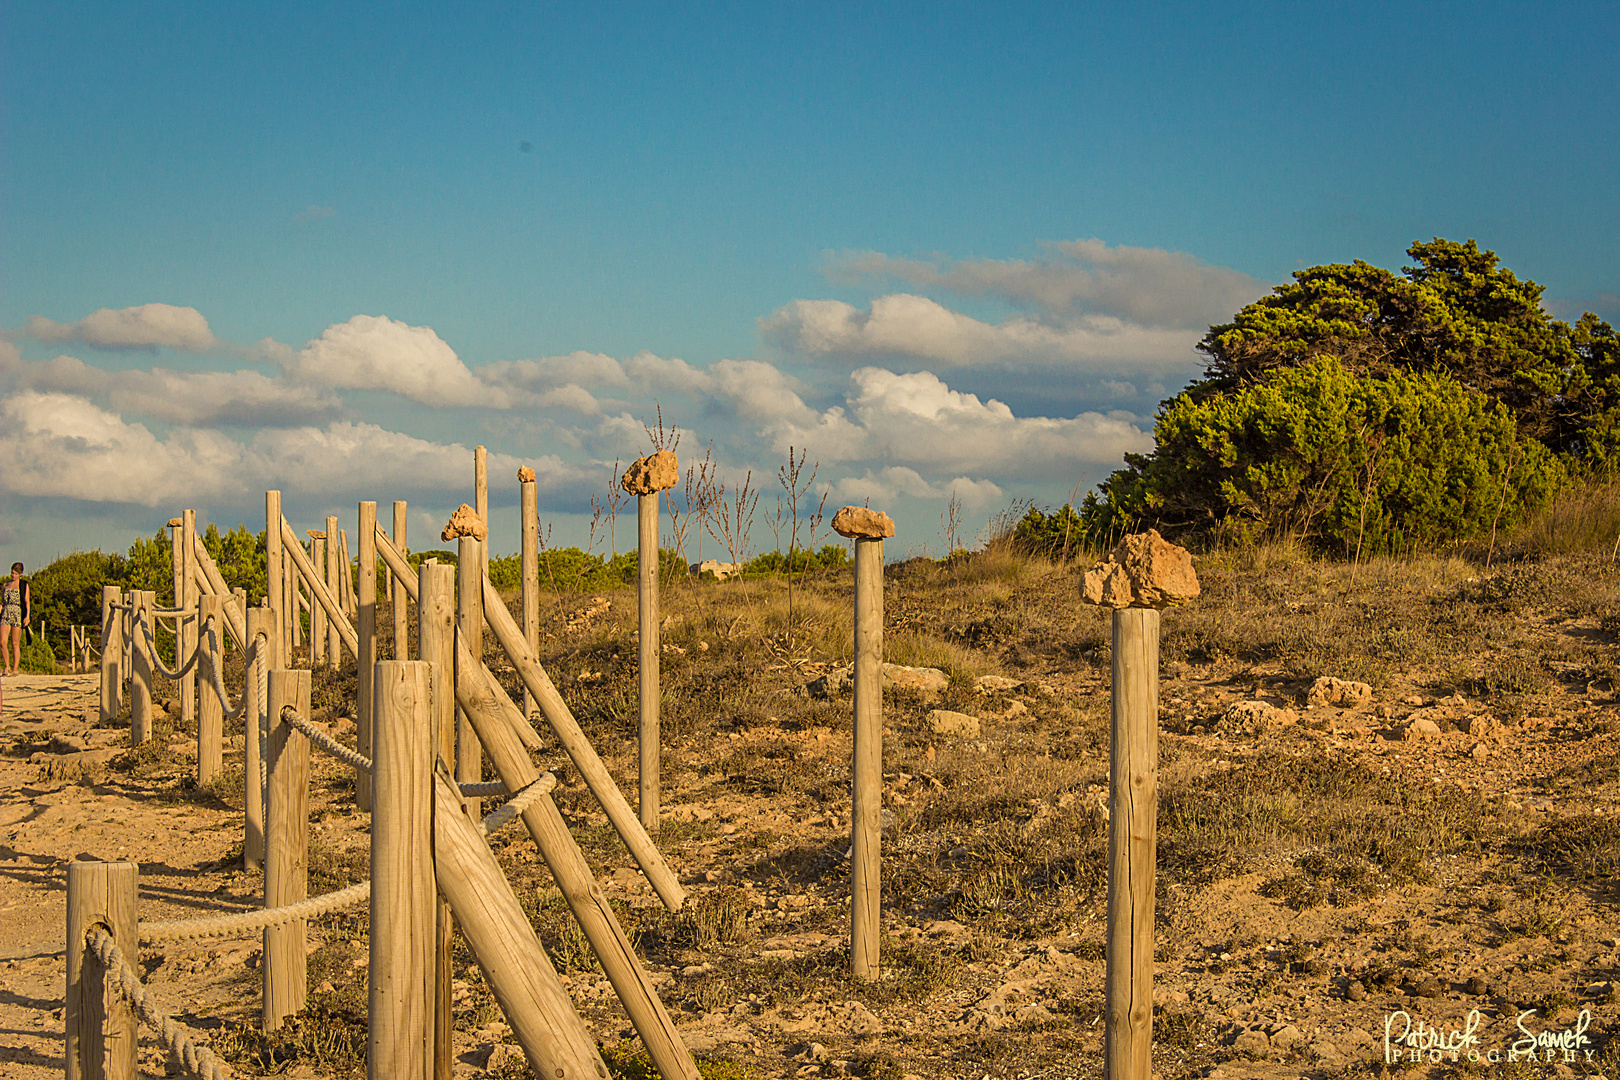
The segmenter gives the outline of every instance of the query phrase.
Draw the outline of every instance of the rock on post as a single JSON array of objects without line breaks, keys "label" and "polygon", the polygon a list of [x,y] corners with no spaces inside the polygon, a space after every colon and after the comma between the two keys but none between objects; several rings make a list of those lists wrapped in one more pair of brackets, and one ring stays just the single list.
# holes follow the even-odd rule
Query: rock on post
[{"label": "rock on post", "polygon": [[865,507],[847,506],[836,512],[831,523],[832,529],[840,535],[850,539],[871,538],[879,539],[892,537],[896,534],[893,520],[887,514]]},{"label": "rock on post", "polygon": [[481,542],[487,538],[487,526],[471,505],[463,503],[454,511],[441,534],[441,539],[447,542],[464,536],[471,537]]},{"label": "rock on post", "polygon": [[625,469],[621,479],[621,487],[628,493],[634,495],[648,495],[675,486],[679,479],[679,469],[676,455],[673,450],[661,450],[653,454],[635,460]]},{"label": "rock on post", "polygon": [[1109,558],[1096,564],[1084,577],[1083,598],[1086,602],[1116,609],[1137,607],[1159,609],[1185,603],[1197,597],[1200,589],[1189,552],[1163,539],[1157,531],[1151,529],[1146,533],[1127,536],[1118,543]]}]

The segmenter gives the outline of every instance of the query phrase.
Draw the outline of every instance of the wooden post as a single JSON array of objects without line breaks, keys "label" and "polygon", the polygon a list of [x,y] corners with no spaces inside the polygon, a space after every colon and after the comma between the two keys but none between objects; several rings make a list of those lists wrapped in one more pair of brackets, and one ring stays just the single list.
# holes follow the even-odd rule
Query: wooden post
[{"label": "wooden post", "polygon": [[[434,696],[431,730],[438,758],[452,768],[455,760],[456,709],[453,688],[456,655],[455,640],[456,603],[454,593],[456,568],[429,559],[418,566],[418,653],[421,660],[430,663],[441,683]],[[453,968],[453,917],[447,903],[438,904],[434,935],[434,1076],[440,1080],[449,1075],[452,1064],[451,983]]]},{"label": "wooden post", "polygon": [[882,705],[881,672],[883,649],[883,539],[862,537],[855,540],[854,725],[851,880],[851,967],[855,977],[875,981],[880,974],[880,855],[882,795]]},{"label": "wooden post", "polygon": [[[198,705],[198,722],[196,779],[199,785],[214,779],[222,770],[223,706],[213,685],[213,672],[222,671],[222,654],[214,647],[217,643],[222,650],[224,599],[216,595],[204,595],[198,601],[197,637],[198,647],[197,682],[201,689]],[[206,631],[211,624],[213,631],[212,641]]]},{"label": "wooden post", "polygon": [[274,630],[278,612],[271,607],[253,607],[246,612],[247,636],[250,646],[260,633],[266,636],[254,664],[246,668],[243,694],[248,702],[244,709],[244,868],[262,867],[265,848],[264,825],[263,744],[262,715],[267,703],[260,697],[258,671],[274,667]]},{"label": "wooden post", "polygon": [[1107,1080],[1149,1080],[1151,1066],[1156,830],[1159,611],[1149,608],[1115,609],[1112,618],[1112,679],[1109,862],[1107,913],[1105,1072]]},{"label": "wooden post", "polygon": [[340,567],[344,607],[351,618],[358,619],[357,583],[354,567],[349,558],[346,529],[339,529]]},{"label": "wooden post", "polygon": [[[182,610],[186,610],[185,597],[184,563],[188,549],[185,540],[183,517],[175,517],[168,522],[171,533],[172,589],[172,607]],[[177,670],[186,660],[184,620],[174,619],[174,666]],[[182,725],[189,727],[193,719],[193,704],[183,685],[187,680],[183,677],[176,688],[179,694]],[[153,620],[154,640],[161,623],[155,616]]]},{"label": "wooden post", "polygon": [[[336,600],[340,613],[347,618],[347,607],[342,595],[341,570],[339,554],[340,536],[336,516],[328,516],[326,520],[326,538],[324,542],[325,564],[325,582]],[[341,666],[342,648],[337,616],[333,616],[327,620],[328,633],[326,659],[329,667],[335,670]]]},{"label": "wooden post", "polygon": [[431,1022],[434,923],[435,919],[432,720],[435,674],[421,661],[386,661],[376,664],[374,679],[374,802],[371,829],[370,954],[368,990],[369,1035],[367,1073],[370,1080],[429,1080],[434,1026]]},{"label": "wooden post", "polygon": [[[698,1080],[697,1070],[654,988],[550,795],[545,795],[529,806],[521,815],[567,902],[660,1074],[670,1080]],[[508,790],[516,793],[540,776],[510,720],[506,720],[489,672],[474,662],[467,649],[457,647],[456,698],[477,731],[493,765]]]},{"label": "wooden post", "polygon": [[[458,541],[457,590],[457,631],[474,659],[481,663],[483,654],[484,604],[482,564],[485,544],[470,536],[460,536]],[[455,775],[457,780],[464,783],[481,782],[483,757],[476,733],[463,712],[458,718],[456,733]],[[481,800],[471,799],[469,805],[475,814],[480,812]]]},{"label": "wooden post", "polygon": [[452,908],[473,953],[525,1054],[533,1074],[540,1077],[602,1078],[608,1074],[589,1031],[584,1026],[497,861],[448,777],[441,772],[435,779],[434,859],[439,889]]},{"label": "wooden post", "polygon": [[[201,546],[196,533],[196,510],[186,509],[182,515],[181,558],[182,568],[177,583],[177,590],[183,587],[183,597],[177,593],[175,607],[184,611],[196,610],[199,593],[194,569],[195,549]],[[197,720],[198,669],[194,665],[192,671],[180,680],[181,721],[189,729]],[[176,619],[177,668],[195,653],[200,639],[199,627],[197,621]]]},{"label": "wooden post", "polygon": [[311,620],[310,643],[311,668],[325,665],[326,659],[328,613],[324,607],[312,601],[317,587],[326,587],[325,539],[315,535],[309,539],[309,559],[311,570],[306,577],[306,584],[311,595]]},{"label": "wooden post", "polygon": [[[301,603],[298,593],[298,577],[295,560],[287,556],[284,563],[285,590],[287,606],[285,615],[286,629],[279,657],[284,667],[293,667],[293,649],[302,644],[301,613]],[[290,550],[284,544],[284,555],[290,554]]]},{"label": "wooden post", "polygon": [[110,974],[87,945],[87,935],[94,926],[106,929],[130,963],[139,963],[137,908],[138,868],[134,862],[74,862],[67,864],[67,907],[66,990],[64,1006],[66,1077],[70,1080],[132,1080],[136,1075],[136,1016]]},{"label": "wooden post", "polygon": [[267,603],[274,614],[270,655],[270,667],[286,667],[291,665],[283,650],[291,647],[286,630],[286,590],[283,563],[281,524],[281,494],[279,490],[267,490],[265,500],[267,577],[266,582]]},{"label": "wooden post", "polygon": [[[373,707],[372,679],[376,656],[376,606],[377,596],[376,517],[377,505],[373,500],[358,503],[358,527],[359,569],[357,585],[358,596],[356,610],[359,653],[357,660],[357,752],[366,757],[372,757]],[[356,770],[356,806],[364,812],[372,807],[371,775]]]},{"label": "wooden post", "polygon": [[[538,549],[539,527],[537,503],[537,485],[532,470],[524,469],[519,471],[521,532],[520,565],[523,631],[531,653],[539,655],[539,582]],[[537,706],[532,694],[525,689],[523,714],[526,718],[532,715]]]},{"label": "wooden post", "polygon": [[116,607],[122,600],[122,590],[117,586],[103,586],[101,608],[102,618],[100,644],[100,697],[99,722],[102,727],[111,727],[116,720],[119,704],[120,675],[119,666],[122,652],[120,614]]},{"label": "wooden post", "polygon": [[156,603],[154,590],[137,590],[132,592],[136,605],[131,622],[133,642],[131,698],[131,746],[139,746],[152,736],[152,703],[151,696],[153,668],[146,630],[152,627],[153,621],[152,611]]},{"label": "wooden post", "polygon": [[352,623],[344,613],[331,592],[319,579],[320,573],[317,567],[296,543],[296,538],[290,527],[284,525],[286,539],[292,541],[284,549],[291,556],[300,574],[308,585],[311,596],[310,605],[312,609],[321,612],[336,624],[341,642],[353,655],[358,655],[358,635]]},{"label": "wooden post", "polygon": [[[225,626],[221,633],[222,647],[228,636],[236,636],[239,649],[245,650],[252,639],[246,637],[246,613],[248,609],[248,596],[245,588],[238,587],[231,590],[231,597],[235,602],[234,608],[228,605],[225,610]],[[240,629],[240,634],[235,633]]]},{"label": "wooden post", "polygon": [[637,496],[638,524],[639,722],[638,758],[639,762],[639,821],[648,832],[658,829],[660,813],[659,621],[658,540],[660,517],[658,492]]},{"label": "wooden post", "polygon": [[[475,511],[488,530],[489,525],[488,498],[487,451],[484,446],[480,445],[475,448]],[[488,576],[488,554],[489,548],[487,542],[483,546],[480,553],[479,570],[481,574]]]},{"label": "wooden post", "polygon": [[[289,705],[307,719],[311,714],[311,671],[298,669],[271,671],[269,678],[270,737],[266,750],[268,765],[265,883],[264,908],[282,907],[307,898],[307,878],[309,745],[306,739],[281,718],[282,709]],[[299,920],[263,931],[263,1026],[266,1031],[276,1030],[286,1017],[303,1009],[306,997],[306,921]]]},{"label": "wooden post", "polygon": [[528,651],[518,628],[490,583],[485,579],[486,620],[529,691],[533,693],[546,720],[661,900],[669,910],[679,910],[686,894],[645,831],[542,666]]},{"label": "wooden post", "polygon": [[[408,611],[406,598],[397,587],[392,601],[393,635],[393,659],[407,659],[409,655],[408,638]],[[393,502],[393,543],[402,556],[407,553],[407,503],[401,499]],[[398,579],[396,584],[403,585],[406,581],[396,573],[391,575],[391,580]]]}]

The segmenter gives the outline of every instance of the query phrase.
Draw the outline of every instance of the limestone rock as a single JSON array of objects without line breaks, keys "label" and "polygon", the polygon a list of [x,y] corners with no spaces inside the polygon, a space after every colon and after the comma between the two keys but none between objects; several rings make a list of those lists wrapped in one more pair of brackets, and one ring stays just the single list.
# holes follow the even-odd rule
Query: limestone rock
[{"label": "limestone rock", "polygon": [[975,682],[976,690],[981,694],[988,694],[1015,691],[1023,686],[1023,681],[1007,677],[994,675],[985,675],[977,678]]},{"label": "limestone rock", "polygon": [[1271,1046],[1281,1049],[1290,1049],[1306,1041],[1306,1038],[1296,1025],[1287,1024],[1270,1033],[1269,1037]]},{"label": "limestone rock", "polygon": [[624,471],[620,483],[623,490],[634,495],[646,495],[675,486],[679,479],[679,469],[677,457],[673,450],[661,450],[653,454],[635,460]]},{"label": "limestone rock", "polygon": [[929,712],[927,720],[933,734],[973,739],[979,738],[982,733],[981,721],[976,717],[963,713],[946,710],[937,709]]},{"label": "limestone rock", "polygon": [[532,467],[522,466],[517,471],[517,478],[520,483],[526,483],[535,482],[536,478],[535,472]]},{"label": "limestone rock", "polygon": [[181,528],[183,525],[183,517],[176,517],[170,519],[166,522],[166,526],[170,528]]},{"label": "limestone rock", "polygon": [[1123,537],[1107,560],[1097,563],[1085,576],[1082,592],[1085,602],[1112,608],[1138,607],[1161,608],[1184,603],[1198,596],[1200,590],[1189,552],[1164,540],[1154,529],[1146,533]]},{"label": "limestone rock", "polygon": [[[885,663],[881,667],[883,689],[900,688],[912,690],[925,697],[933,697],[944,691],[949,683],[949,675],[940,669],[916,667]],[[848,691],[853,684],[853,667],[843,665],[808,683],[807,688],[811,695],[820,698],[832,698]]]},{"label": "limestone rock", "polygon": [[1308,694],[1308,703],[1314,706],[1331,705],[1347,708],[1360,708],[1371,704],[1373,693],[1371,686],[1365,683],[1343,680],[1328,676],[1323,676],[1316,679]]},{"label": "limestone rock", "polygon": [[1258,1030],[1240,1032],[1232,1044],[1233,1049],[1238,1053],[1260,1056],[1267,1054],[1271,1048],[1270,1039],[1264,1031]]},{"label": "limestone rock", "polygon": [[1437,738],[1443,733],[1438,723],[1432,719],[1425,717],[1420,717],[1410,721],[1403,730],[1403,738],[1408,741],[1422,739]]},{"label": "limestone rock", "polygon": [[480,541],[487,539],[487,527],[472,506],[463,503],[454,511],[441,534],[441,540],[450,541],[466,535]]},{"label": "limestone rock", "polygon": [[1228,723],[1247,729],[1263,731],[1292,726],[1298,722],[1298,715],[1291,709],[1278,708],[1262,701],[1253,700],[1238,702],[1229,707],[1223,717]]},{"label": "limestone rock", "polygon": [[849,538],[886,538],[895,536],[894,520],[882,512],[859,506],[846,506],[836,512],[831,523],[832,529],[840,535]]}]

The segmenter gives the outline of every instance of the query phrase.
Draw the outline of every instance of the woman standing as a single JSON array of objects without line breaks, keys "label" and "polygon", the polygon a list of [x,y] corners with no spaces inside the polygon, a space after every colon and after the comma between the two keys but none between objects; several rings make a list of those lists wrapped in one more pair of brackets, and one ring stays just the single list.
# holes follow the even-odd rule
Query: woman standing
[{"label": "woman standing", "polygon": [[12,565],[10,578],[0,583],[0,669],[11,675],[18,675],[24,626],[31,622],[31,597],[27,582],[22,579],[23,563],[17,562]]}]

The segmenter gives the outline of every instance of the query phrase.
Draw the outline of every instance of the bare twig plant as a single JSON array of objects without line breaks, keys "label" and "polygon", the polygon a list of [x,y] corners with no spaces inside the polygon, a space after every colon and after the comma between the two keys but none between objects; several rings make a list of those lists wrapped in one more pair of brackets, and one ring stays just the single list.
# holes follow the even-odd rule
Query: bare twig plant
[{"label": "bare twig plant", "polygon": [[[819,467],[819,462],[812,465],[808,477],[803,476],[808,450],[798,450],[790,445],[787,463],[779,467],[778,480],[786,495],[786,507],[789,529],[789,546],[787,554],[787,630],[786,647],[791,654],[794,611],[793,582],[793,563],[798,544],[800,525],[800,501],[812,489]],[[779,514],[783,511],[779,502]],[[824,507],[825,494],[821,500]]]},{"label": "bare twig plant", "polygon": [[661,404],[655,402],[656,418],[656,427],[648,426],[643,420],[643,426],[655,453],[667,450],[673,451],[677,449],[682,431],[672,422],[666,430],[661,412]]},{"label": "bare twig plant", "polygon": [[691,532],[694,519],[704,520],[708,514],[707,502],[713,475],[712,441],[702,460],[686,469],[682,506],[678,506],[674,497],[675,488],[665,489],[664,495],[675,547],[680,555],[683,565],[687,564],[686,541]]},{"label": "bare twig plant", "polygon": [[960,548],[960,533],[963,509],[962,501],[956,489],[953,487],[945,510],[941,516],[941,531],[945,549],[945,558],[948,562],[952,556]]},{"label": "bare twig plant", "polygon": [[742,483],[734,488],[728,502],[726,484],[717,482],[711,484],[709,503],[713,511],[704,521],[712,537],[728,551],[736,578],[740,583],[742,565],[748,558],[751,528],[759,494],[751,485],[751,469]]},{"label": "bare twig plant", "polygon": [[622,473],[619,459],[615,458],[612,475],[605,501],[611,554],[615,560],[617,555],[616,538],[616,520],[621,508],[629,498],[628,493],[624,491],[621,485]]}]

